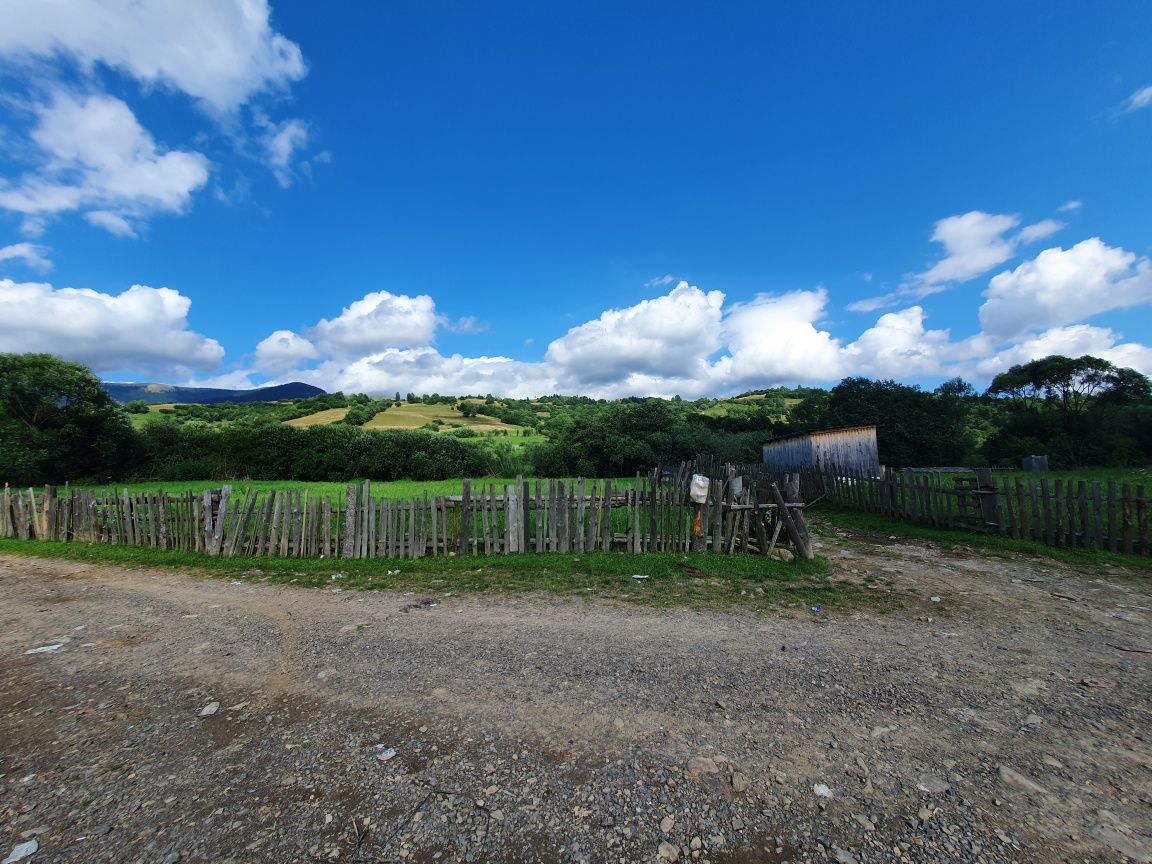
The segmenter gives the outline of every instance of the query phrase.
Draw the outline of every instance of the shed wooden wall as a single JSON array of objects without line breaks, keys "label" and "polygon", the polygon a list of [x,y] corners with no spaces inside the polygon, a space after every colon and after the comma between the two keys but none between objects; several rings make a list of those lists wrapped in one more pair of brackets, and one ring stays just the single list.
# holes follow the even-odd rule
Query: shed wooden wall
[{"label": "shed wooden wall", "polygon": [[823,471],[849,472],[856,476],[877,477],[880,473],[876,427],[868,426],[834,430],[820,431],[805,435],[791,437],[765,443],[763,447],[763,462],[771,468],[780,471],[812,469]]}]

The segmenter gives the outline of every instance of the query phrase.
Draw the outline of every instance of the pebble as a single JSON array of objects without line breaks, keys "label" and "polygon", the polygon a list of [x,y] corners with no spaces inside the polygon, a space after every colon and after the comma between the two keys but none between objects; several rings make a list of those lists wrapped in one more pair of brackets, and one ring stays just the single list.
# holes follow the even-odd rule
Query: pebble
[{"label": "pebble", "polygon": [[919,791],[933,795],[943,795],[951,788],[950,784],[938,777],[928,775],[920,777],[917,787]]},{"label": "pebble", "polygon": [[732,775],[731,784],[734,791],[738,793],[743,793],[747,791],[751,785],[747,776],[739,772],[737,772]]},{"label": "pebble", "polygon": [[217,701],[213,701],[202,708],[199,713],[199,717],[206,717],[214,715],[220,709],[220,703]]},{"label": "pebble", "polygon": [[1007,766],[1001,765],[998,769],[1000,780],[1008,785],[1019,788],[1031,793],[1040,794],[1047,794],[1046,789],[1017,771]]},{"label": "pebble", "polygon": [[660,831],[665,834],[669,834],[674,830],[675,822],[674,818],[671,816],[665,816],[660,823]]},{"label": "pebble", "polygon": [[687,761],[686,769],[689,776],[697,777],[706,774],[714,774],[720,771],[714,759],[710,757],[693,757]]},{"label": "pebble", "polygon": [[662,860],[672,862],[677,861],[680,855],[680,851],[678,847],[673,844],[666,841],[661,841],[658,847],[658,855]]}]

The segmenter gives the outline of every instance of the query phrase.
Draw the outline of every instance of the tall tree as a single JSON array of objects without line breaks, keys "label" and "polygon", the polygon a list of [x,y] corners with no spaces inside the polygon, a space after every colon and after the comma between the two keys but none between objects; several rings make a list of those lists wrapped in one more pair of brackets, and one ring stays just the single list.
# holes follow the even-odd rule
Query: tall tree
[{"label": "tall tree", "polygon": [[0,354],[0,480],[22,485],[118,477],[126,468],[136,440],[126,414],[102,388],[100,382],[87,367],[46,354]]}]

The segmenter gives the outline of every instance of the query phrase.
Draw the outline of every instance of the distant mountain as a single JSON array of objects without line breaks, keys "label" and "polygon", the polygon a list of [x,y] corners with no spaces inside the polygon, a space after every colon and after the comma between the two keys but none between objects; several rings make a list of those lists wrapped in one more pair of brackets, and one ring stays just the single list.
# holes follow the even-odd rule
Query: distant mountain
[{"label": "distant mountain", "polygon": [[152,404],[167,403],[195,404],[263,402],[305,398],[326,394],[326,390],[301,382],[296,382],[248,390],[236,390],[212,388],[182,387],[164,384],[148,383],[125,383],[103,382],[102,387],[119,403],[142,401]]}]

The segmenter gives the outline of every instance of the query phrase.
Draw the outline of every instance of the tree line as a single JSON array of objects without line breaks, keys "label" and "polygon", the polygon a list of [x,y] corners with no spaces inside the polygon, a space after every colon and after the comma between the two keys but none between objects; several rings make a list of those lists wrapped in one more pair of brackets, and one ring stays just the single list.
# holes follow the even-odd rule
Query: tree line
[{"label": "tree line", "polygon": [[[555,395],[533,400],[408,395],[407,400],[452,404],[463,414],[484,414],[543,433],[545,440],[515,448],[508,440],[474,439],[429,431],[365,430],[357,427],[399,400],[332,394],[281,404],[175,406],[172,414],[134,430],[125,407],[114,402],[87,368],[44,354],[0,354],[0,480],[16,484],[251,478],[274,480],[426,479],[523,473],[539,476],[620,476],[709,453],[731,462],[759,462],[762,442],[786,434],[852,425],[877,424],[881,462],[896,467],[983,465],[1017,466],[1024,455],[1046,454],[1053,468],[1145,465],[1152,461],[1152,386],[1144,375],[1097,358],[1051,356],[1015,366],[996,376],[983,394],[958,377],[929,390],[892,381],[850,376],[829,390],[806,388],[755,391],[735,400],[631,398],[611,400]],[[350,409],[344,423],[295,429],[282,421],[337,406]]]}]

